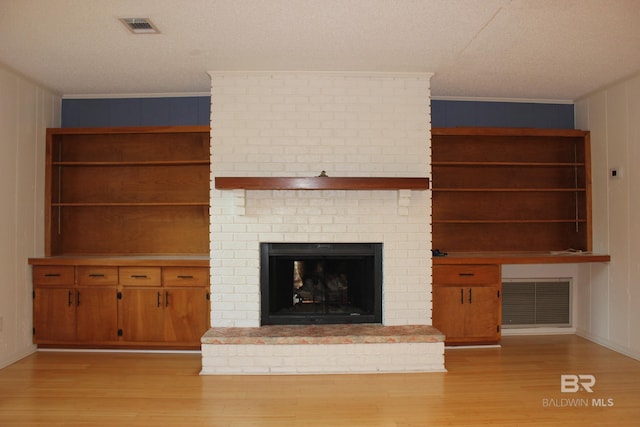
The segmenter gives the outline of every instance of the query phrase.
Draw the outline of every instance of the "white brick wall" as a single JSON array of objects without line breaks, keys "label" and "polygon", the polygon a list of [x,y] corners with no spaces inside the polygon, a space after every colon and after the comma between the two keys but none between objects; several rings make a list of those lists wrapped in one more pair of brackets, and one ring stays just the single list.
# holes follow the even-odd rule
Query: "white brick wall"
[{"label": "white brick wall", "polygon": [[[212,73],[211,143],[212,183],[216,176],[316,176],[324,169],[332,177],[430,177],[430,74],[309,73],[301,72],[253,73]],[[211,188],[212,325],[218,327],[260,327],[259,242],[383,242],[383,325],[431,324],[431,199],[429,191],[267,191],[217,190]],[[262,345],[203,345],[203,373],[328,372],[386,372],[442,370],[444,365],[442,343],[410,344],[377,344],[292,346]]]},{"label": "white brick wall", "polygon": [[212,124],[214,175],[223,176],[257,175],[262,176],[314,176],[324,169],[331,176],[425,176],[429,165],[428,138],[430,128],[429,75],[412,74],[264,73],[212,73]]},{"label": "white brick wall", "polygon": [[244,374],[310,374],[355,373],[430,372],[444,372],[444,343],[433,343],[355,344],[341,344],[311,345],[307,344],[293,345],[209,345],[203,348],[203,366],[201,374],[205,375]]},{"label": "white brick wall", "polygon": [[[316,176],[324,169],[329,176],[401,177],[424,177],[430,175],[430,109],[429,74],[307,73],[303,72],[253,73],[212,73],[211,135],[212,139],[212,181],[217,176]],[[211,189],[212,326],[260,326],[259,242],[383,242],[383,321],[384,325],[431,324],[431,231],[430,227],[431,205],[429,191],[413,191],[405,198],[406,191],[250,191],[217,190]]]}]

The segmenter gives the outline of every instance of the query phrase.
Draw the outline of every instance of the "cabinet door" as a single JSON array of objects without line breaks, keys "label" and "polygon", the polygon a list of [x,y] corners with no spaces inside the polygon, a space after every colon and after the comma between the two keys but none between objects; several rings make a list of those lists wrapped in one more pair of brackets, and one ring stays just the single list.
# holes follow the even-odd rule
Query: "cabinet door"
[{"label": "cabinet door", "polygon": [[203,288],[166,288],[165,293],[164,340],[171,342],[184,342],[199,343],[202,336],[208,330],[209,320],[209,305],[207,295],[207,289]]},{"label": "cabinet door", "polygon": [[34,343],[73,341],[76,336],[75,330],[76,326],[76,306],[75,308],[76,297],[75,290],[71,288],[36,288],[34,292],[34,326],[35,332],[34,339]]},{"label": "cabinet door", "polygon": [[96,287],[92,288],[77,288],[76,303],[77,340],[85,342],[103,342],[107,341],[112,342],[117,340],[117,291],[115,287],[101,288]]},{"label": "cabinet door", "polygon": [[445,334],[447,340],[459,337],[464,337],[465,333],[465,313],[464,288],[460,287],[434,285],[432,290],[433,296],[433,307],[432,322],[433,326]]},{"label": "cabinet door", "polygon": [[122,311],[122,335],[125,341],[142,342],[159,342],[163,341],[164,334],[163,330],[164,298],[162,289],[158,288],[152,289],[128,288],[124,288],[122,292],[122,299],[121,303]]},{"label": "cabinet door", "polygon": [[499,289],[494,286],[476,286],[464,288],[465,300],[465,316],[464,335],[469,338],[475,338],[487,340],[499,340],[499,331],[501,307],[499,293]]}]

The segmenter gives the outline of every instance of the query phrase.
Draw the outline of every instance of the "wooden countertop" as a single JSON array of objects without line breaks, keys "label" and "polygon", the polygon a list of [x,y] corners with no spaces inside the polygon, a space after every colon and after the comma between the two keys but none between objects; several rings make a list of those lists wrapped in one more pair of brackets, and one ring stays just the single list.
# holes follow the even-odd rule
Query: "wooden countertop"
[{"label": "wooden countertop", "polygon": [[[433,265],[484,264],[544,264],[577,263],[610,262],[610,255],[581,252],[459,252],[450,253],[446,256],[433,257]],[[181,266],[209,267],[210,263],[209,256],[168,256],[65,256],[37,257],[28,259],[29,265],[90,265],[113,266]]]},{"label": "wooden countertop", "polygon": [[596,254],[588,252],[581,252],[556,251],[552,252],[466,252],[450,253],[446,256],[441,256],[433,257],[433,265],[480,264],[544,264],[577,263],[610,262],[610,255],[606,254]]},{"label": "wooden countertop", "polygon": [[197,255],[189,256],[174,256],[168,255],[166,256],[60,256],[29,258],[28,261],[30,265],[71,265],[104,266],[146,266],[150,267],[157,266],[169,267],[173,266],[186,267],[209,267],[210,263],[210,257]]}]

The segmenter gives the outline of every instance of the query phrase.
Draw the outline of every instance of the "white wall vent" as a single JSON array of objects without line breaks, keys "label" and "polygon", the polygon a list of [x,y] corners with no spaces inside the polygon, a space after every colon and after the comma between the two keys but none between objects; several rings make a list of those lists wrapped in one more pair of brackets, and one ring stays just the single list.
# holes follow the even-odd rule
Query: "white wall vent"
[{"label": "white wall vent", "polygon": [[571,326],[571,279],[514,279],[503,282],[502,315],[502,323],[504,328],[515,327],[521,328],[542,326],[565,327]]},{"label": "white wall vent", "polygon": [[146,18],[120,18],[120,21],[126,26],[128,30],[135,34],[155,34],[160,33],[156,26],[152,23],[150,19]]}]

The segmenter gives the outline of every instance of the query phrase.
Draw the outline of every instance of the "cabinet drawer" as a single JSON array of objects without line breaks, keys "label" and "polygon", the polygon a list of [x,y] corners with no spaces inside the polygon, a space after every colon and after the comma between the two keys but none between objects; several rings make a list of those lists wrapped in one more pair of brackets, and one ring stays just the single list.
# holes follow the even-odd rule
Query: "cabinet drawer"
[{"label": "cabinet drawer", "polygon": [[124,286],[160,286],[161,282],[161,267],[119,267],[119,283]]},{"label": "cabinet drawer", "polygon": [[74,266],[34,266],[32,272],[34,285],[74,285]]},{"label": "cabinet drawer", "polygon": [[433,280],[434,284],[473,285],[492,284],[496,284],[500,283],[501,277],[499,265],[435,265],[433,268]]},{"label": "cabinet drawer", "polygon": [[78,266],[76,271],[77,275],[77,283],[80,285],[118,285],[118,267],[90,266]]},{"label": "cabinet drawer", "polygon": [[175,286],[198,287],[209,286],[209,268],[191,267],[164,267],[162,270],[162,282],[164,286]]}]

